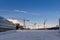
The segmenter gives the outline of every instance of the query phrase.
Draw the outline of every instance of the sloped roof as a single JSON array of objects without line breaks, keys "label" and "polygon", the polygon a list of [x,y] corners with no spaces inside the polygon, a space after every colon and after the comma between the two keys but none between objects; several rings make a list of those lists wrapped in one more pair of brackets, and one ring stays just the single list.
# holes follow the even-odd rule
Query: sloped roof
[{"label": "sloped roof", "polygon": [[[6,18],[0,16],[0,25],[1,25],[5,27],[8,26],[6,27],[11,26],[15,26],[15,24],[14,24],[6,19]],[[6,25],[7,26],[5,26],[5,25]],[[1,27],[2,26],[0,26],[0,27]]]},{"label": "sloped roof", "polygon": [[21,25],[21,26],[25,25],[23,23],[16,19],[15,20],[11,19],[7,19],[10,21],[14,23],[14,24],[18,24],[17,23]]}]

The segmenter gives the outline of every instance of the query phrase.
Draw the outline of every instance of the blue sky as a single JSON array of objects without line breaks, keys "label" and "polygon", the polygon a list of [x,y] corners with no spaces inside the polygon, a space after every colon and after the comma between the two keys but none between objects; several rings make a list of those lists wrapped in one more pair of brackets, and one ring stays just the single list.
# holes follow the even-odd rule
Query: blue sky
[{"label": "blue sky", "polygon": [[0,16],[2,16],[6,18],[12,17],[10,18],[16,18],[20,20],[20,19],[24,18],[24,17],[28,19],[32,22],[34,23],[35,22],[38,24],[43,24],[43,22],[47,17],[47,24],[52,24],[50,25],[58,24],[58,20],[60,17],[60,0],[0,0]]}]

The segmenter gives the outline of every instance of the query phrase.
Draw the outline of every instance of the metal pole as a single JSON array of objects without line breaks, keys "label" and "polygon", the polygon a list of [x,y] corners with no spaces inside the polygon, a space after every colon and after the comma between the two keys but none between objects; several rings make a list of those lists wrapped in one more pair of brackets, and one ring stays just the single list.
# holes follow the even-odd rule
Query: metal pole
[{"label": "metal pole", "polygon": [[26,28],[25,22],[25,18],[24,21],[24,27]]},{"label": "metal pole", "polygon": [[59,19],[59,34],[60,32],[60,17]]}]

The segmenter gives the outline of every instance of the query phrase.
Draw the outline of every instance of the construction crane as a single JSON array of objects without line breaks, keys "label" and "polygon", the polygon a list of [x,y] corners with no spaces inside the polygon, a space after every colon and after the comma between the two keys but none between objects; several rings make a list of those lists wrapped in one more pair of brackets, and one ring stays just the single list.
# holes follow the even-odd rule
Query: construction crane
[{"label": "construction crane", "polygon": [[26,28],[26,21],[30,21],[29,20],[25,18],[23,19],[22,19],[24,23],[24,27]]},{"label": "construction crane", "polygon": [[38,23],[36,23],[28,22],[34,25],[31,27],[36,28],[36,24]]},{"label": "construction crane", "polygon": [[46,31],[46,29],[45,25],[46,27],[47,17],[44,21],[43,26],[44,24],[44,28]]},{"label": "construction crane", "polygon": [[36,24],[38,23],[34,23],[35,28],[36,28]]}]

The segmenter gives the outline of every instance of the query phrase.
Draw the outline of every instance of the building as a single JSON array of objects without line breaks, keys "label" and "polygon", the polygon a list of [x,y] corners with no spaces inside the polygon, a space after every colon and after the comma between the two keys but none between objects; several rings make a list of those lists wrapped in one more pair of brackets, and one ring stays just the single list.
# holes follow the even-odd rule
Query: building
[{"label": "building", "polygon": [[20,26],[24,26],[24,24],[18,20],[14,19],[7,19],[14,24],[20,24]]},{"label": "building", "polygon": [[24,29],[24,25],[21,21],[14,19],[15,20],[11,19],[7,19],[14,24],[16,24],[16,27],[18,27],[17,25],[19,24],[19,28],[22,29]]},{"label": "building", "polygon": [[16,25],[13,23],[9,21],[5,18],[0,16],[0,31],[10,30],[11,29],[15,29]]}]

